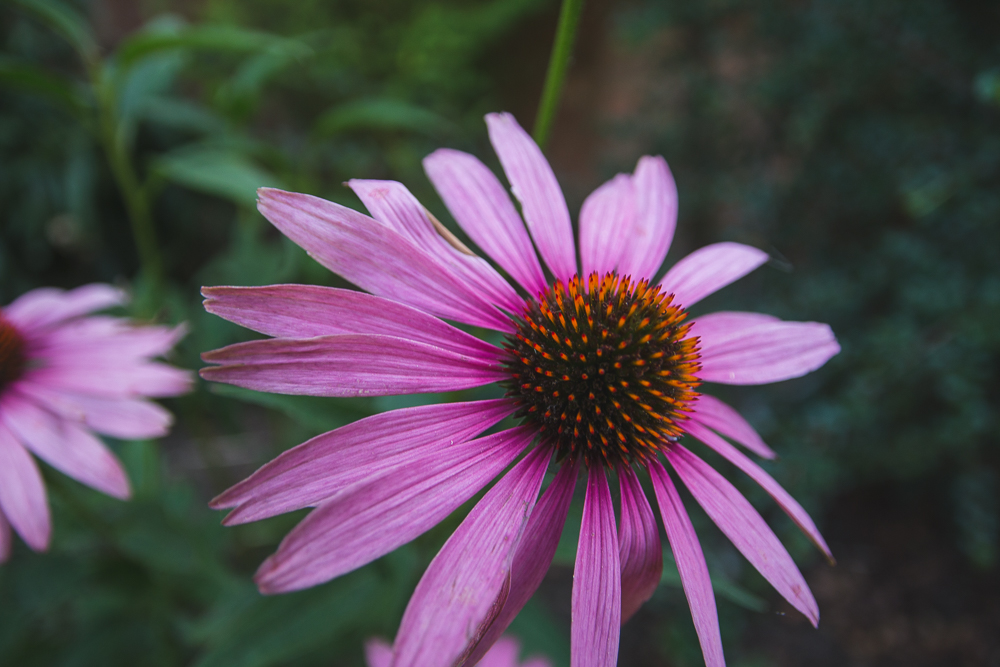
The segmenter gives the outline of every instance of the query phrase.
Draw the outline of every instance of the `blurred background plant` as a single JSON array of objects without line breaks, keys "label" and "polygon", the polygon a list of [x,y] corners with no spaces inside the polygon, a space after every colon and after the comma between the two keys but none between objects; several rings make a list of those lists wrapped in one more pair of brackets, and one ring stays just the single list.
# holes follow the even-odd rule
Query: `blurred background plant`
[{"label": "blurred background plant", "polygon": [[[717,585],[730,665],[985,664],[999,661],[1000,458],[997,454],[1000,338],[1000,9],[985,1],[724,0],[708,3],[591,0],[585,7],[574,60],[547,150],[575,211],[588,191],[645,153],[662,153],[671,164],[681,195],[680,225],[668,263],[700,245],[722,240],[744,241],[773,253],[773,264],[705,303],[704,310],[728,308],[831,322],[845,349],[822,373],[771,388],[725,392],[782,456],[768,468],[815,514],[841,563],[836,569],[819,563],[788,521],[743,479],[731,475],[773,522],[813,582],[825,617],[818,633],[798,626],[706,520],[699,523]],[[548,0],[143,0],[9,0],[0,5],[0,304],[37,285],[74,286],[96,280],[126,284],[134,294],[132,316],[192,324],[176,363],[197,369],[199,352],[237,341],[246,333],[202,312],[198,290],[202,284],[341,283],[269,227],[253,208],[255,187],[270,184],[361,207],[341,182],[351,177],[400,179],[443,221],[449,218],[420,169],[420,158],[441,145],[469,150],[496,167],[481,119],[484,112],[508,108],[527,126],[533,121],[559,9]],[[275,598],[257,596],[250,575],[299,516],[224,530],[205,501],[279,451],[320,432],[411,399],[346,400],[281,397],[205,386],[169,406],[179,415],[175,434],[162,443],[116,443],[138,491],[130,504],[109,500],[56,475],[47,476],[57,528],[51,553],[38,557],[21,548],[0,572],[0,665],[360,665],[363,638],[392,635],[413,585],[457,519],[363,570],[311,591]],[[663,588],[624,630],[621,665],[700,665],[700,651],[668,557]],[[569,541],[539,596],[512,627],[527,647],[568,665]]]}]

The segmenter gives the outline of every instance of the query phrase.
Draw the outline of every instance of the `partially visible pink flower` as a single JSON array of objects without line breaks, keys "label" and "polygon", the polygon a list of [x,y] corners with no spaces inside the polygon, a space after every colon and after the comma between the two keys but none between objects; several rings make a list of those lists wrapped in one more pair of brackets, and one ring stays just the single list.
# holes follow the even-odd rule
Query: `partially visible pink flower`
[{"label": "partially visible pink flower", "polygon": [[123,499],[130,497],[130,486],[122,465],[94,433],[125,439],[154,438],[166,434],[173,420],[169,412],[144,398],[175,396],[190,390],[190,373],[150,359],[168,352],[184,333],[183,327],[136,326],[121,318],[85,315],[124,303],[125,294],[109,285],[92,284],[69,291],[46,287],[26,293],[0,311],[0,563],[10,556],[12,527],[34,551],[46,550],[51,536],[50,515],[42,477],[31,453],[76,480],[106,494]]},{"label": "partially visible pink flower", "polygon": [[[234,508],[224,523],[239,524],[309,507],[315,508],[262,565],[255,580],[265,594],[314,586],[365,565],[417,537],[450,515],[505,470],[443,546],[415,589],[394,642],[393,667],[475,664],[500,636],[540,584],[552,560],[580,473],[587,485],[573,582],[571,638],[573,667],[616,665],[621,625],[650,597],[661,579],[662,551],[657,519],[636,473],[648,474],[708,666],[724,665],[715,600],[705,558],[665,461],[713,521],[776,590],[816,625],[818,606],[797,566],[760,515],[731,483],[688,449],[691,435],[759,483],[825,554],[830,552],[808,514],[772,477],[728,440],[768,459],[775,455],[737,411],[703,391],[702,382],[747,386],[788,380],[816,370],[840,350],[829,326],[813,322],[786,322],[765,314],[720,311],[688,321],[687,308],[767,262],[768,254],[743,244],[717,243],[691,253],[657,278],[675,232],[677,189],[663,157],[641,157],[633,174],[620,174],[588,196],[579,214],[580,271],[569,210],[551,168],[535,143],[509,114],[489,114],[486,125],[522,214],[496,177],[472,155],[442,148],[425,159],[425,169],[453,216],[470,238],[512,278],[513,283],[449,235],[400,183],[385,181],[349,181],[372,217],[314,197],[262,188],[258,206],[264,216],[323,265],[370,293],[300,285],[204,288],[207,310],[271,337],[206,353],[203,377],[260,391],[331,396],[381,395],[453,391],[497,382],[507,391],[503,399],[430,405],[378,414],[322,435],[288,451],[212,501],[215,508]],[[506,337],[502,348],[488,344],[443,320],[493,329]],[[620,521],[616,521],[608,474],[620,484]],[[488,435],[480,435],[512,415],[520,424]],[[555,476],[541,492],[550,465]]]},{"label": "partially visible pink flower", "polygon": [[[520,645],[517,640],[509,636],[502,636],[493,646],[476,664],[480,667],[552,667],[551,663],[543,657],[532,657],[523,662],[519,662]],[[392,646],[381,639],[374,638],[365,643],[365,654],[368,667],[391,667],[393,658]]]}]

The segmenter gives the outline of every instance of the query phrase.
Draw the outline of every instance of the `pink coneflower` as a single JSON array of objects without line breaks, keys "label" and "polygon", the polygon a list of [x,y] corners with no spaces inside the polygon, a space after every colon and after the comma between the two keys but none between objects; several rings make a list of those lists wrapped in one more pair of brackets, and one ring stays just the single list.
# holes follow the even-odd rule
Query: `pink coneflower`
[{"label": "pink coneflower", "polygon": [[120,318],[84,315],[124,303],[122,291],[99,283],[67,291],[47,287],[28,292],[0,311],[0,563],[11,554],[11,526],[34,551],[48,548],[52,525],[40,470],[29,452],[78,481],[111,496],[124,499],[130,496],[129,482],[119,461],[103,444],[94,432],[124,439],[150,438],[165,435],[172,421],[170,413],[144,398],[174,396],[187,392],[191,382],[190,373],[150,360],[169,351],[184,332],[181,327],[135,326]]},{"label": "pink coneflower", "polygon": [[[516,639],[505,635],[499,639],[480,660],[478,664],[479,667],[551,667],[551,662],[541,657],[533,657],[523,662],[519,662],[520,644]],[[391,667],[393,658],[392,646],[379,639],[370,639],[365,645],[365,656],[368,667]]]},{"label": "pink coneflower", "polygon": [[[482,498],[429,565],[405,612],[394,645],[393,667],[473,664],[488,650],[535,591],[551,562],[580,472],[587,480],[572,594],[572,653],[574,666],[616,664],[620,626],[651,596],[661,577],[661,546],[657,523],[636,471],[648,473],[708,665],[724,664],[715,603],[705,559],[663,458],[715,523],[774,587],[815,625],[818,607],[796,565],[765,522],[733,485],[678,441],[689,434],[734,463],[766,489],[824,553],[830,553],[809,516],[767,473],[727,441],[726,437],[769,459],[774,454],[736,410],[700,391],[700,383],[761,384],[798,377],[818,368],[840,350],[829,326],[742,312],[720,312],[687,321],[686,308],[766,262],[767,253],[741,244],[721,243],[699,249],[655,280],[675,230],[677,191],[664,159],[643,156],[633,175],[619,175],[588,196],[579,215],[579,270],[569,211],[554,175],[538,147],[509,114],[487,115],[490,138],[522,209],[524,222],[497,178],[476,157],[453,150],[440,149],[425,159],[426,172],[464,232],[520,286],[521,292],[454,238],[398,182],[353,180],[350,184],[374,218],[308,195],[261,189],[258,208],[273,224],[330,270],[371,293],[301,285],[205,288],[207,310],[274,338],[238,344],[206,354],[203,377],[262,391],[333,397],[453,391],[496,382],[507,390],[502,399],[432,405],[386,412],[321,435],[283,454],[213,501],[216,508],[235,508],[225,523],[239,524],[306,507],[315,507],[261,567],[256,579],[263,593],[290,591],[325,582],[379,558],[430,529],[513,465]],[[506,342],[498,348],[445,323],[444,319],[503,332]],[[621,489],[621,521],[617,528],[607,472],[615,472]],[[492,434],[479,435],[511,415],[521,423]],[[556,475],[539,499],[546,472],[554,465]],[[554,279],[547,279],[534,247]]]}]

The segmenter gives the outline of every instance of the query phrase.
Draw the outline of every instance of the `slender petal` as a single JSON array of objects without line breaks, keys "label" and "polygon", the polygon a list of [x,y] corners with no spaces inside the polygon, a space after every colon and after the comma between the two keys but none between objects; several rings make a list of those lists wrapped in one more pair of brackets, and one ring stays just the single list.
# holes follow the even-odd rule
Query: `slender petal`
[{"label": "slender petal", "polygon": [[430,664],[443,665],[461,664],[479,641],[502,607],[509,591],[513,556],[527,521],[532,512],[551,454],[548,448],[536,447],[488,492],[451,536],[431,563],[418,585],[405,611],[394,646],[395,658],[392,667],[417,667]]},{"label": "slender petal", "polygon": [[525,222],[544,261],[557,279],[568,282],[576,272],[575,246],[570,216],[564,197],[554,173],[538,146],[509,113],[493,113],[486,116],[490,139],[511,185],[512,192],[521,204]]},{"label": "slender petal", "polygon": [[436,230],[427,211],[403,185],[394,181],[362,180],[355,179],[347,182],[375,219],[389,226],[412,241],[422,250],[437,259],[451,271],[489,297],[492,303],[512,312],[519,312],[523,307],[523,301],[505,279],[483,259],[472,254],[463,246],[464,251],[459,249]]},{"label": "slender petal", "polygon": [[601,275],[614,271],[625,247],[626,240],[635,222],[634,199],[632,179],[627,174],[618,174],[615,178],[605,183],[588,196],[581,209],[579,223],[579,239],[583,278],[595,272]]},{"label": "slender petal", "polygon": [[437,316],[504,331],[510,331],[510,321],[498,311],[478,292],[403,235],[355,211],[315,197],[266,188],[258,190],[258,208],[269,221],[327,268],[369,292],[416,307]]},{"label": "slender petal", "polygon": [[710,314],[696,319],[690,333],[701,338],[701,369],[697,375],[706,381],[740,385],[770,383],[802,376],[820,367],[841,350],[829,325],[813,322],[768,321],[767,316],[747,317],[756,314],[723,312]]},{"label": "slender petal", "polygon": [[769,257],[767,253],[747,245],[727,242],[713,244],[696,250],[682,259],[670,269],[661,281],[664,292],[675,294],[675,302],[688,308],[707,296],[746,275],[766,262]]},{"label": "slender petal", "polygon": [[12,549],[12,534],[10,526],[2,510],[0,510],[0,565],[9,559]]},{"label": "slender petal", "polygon": [[451,149],[440,149],[425,158],[423,162],[426,173],[454,218],[471,239],[504,269],[532,296],[542,292],[548,287],[536,253],[521,218],[499,180],[482,162],[472,155]]},{"label": "slender petal", "polygon": [[392,660],[392,648],[390,644],[380,639],[371,639],[366,642],[364,646],[366,662],[368,667],[390,667]]},{"label": "slender petal", "polygon": [[670,545],[678,570],[707,667],[724,667],[725,664],[716,604],[712,585],[706,562],[694,528],[671,479],[659,460],[653,460],[648,467]]},{"label": "slender petal", "polygon": [[630,233],[626,234],[625,246],[618,263],[618,273],[631,276],[635,279],[653,279],[663,262],[671,244],[675,229],[677,214],[677,190],[674,180],[665,160],[659,156],[643,156],[638,162],[632,181],[634,189],[635,205],[634,223]]},{"label": "slender petal", "polygon": [[571,648],[571,666],[576,667],[592,667],[613,666],[617,664],[621,619],[621,576],[618,541],[611,495],[603,468],[596,466],[590,468],[575,566],[572,597]]},{"label": "slender petal", "polygon": [[725,436],[732,439],[763,458],[772,459],[776,457],[775,453],[763,440],[751,425],[733,408],[715,397],[705,394],[701,394],[698,399],[694,410],[691,414],[691,419],[711,428]]},{"label": "slender petal", "polygon": [[51,389],[76,394],[87,394],[97,397],[117,398],[142,396],[153,397],[176,396],[190,391],[192,380],[189,372],[165,364],[154,362],[123,364],[115,366],[99,363],[87,364],[82,358],[79,363],[57,364],[29,369],[23,380],[47,386]]},{"label": "slender petal", "polygon": [[94,365],[121,366],[165,354],[188,332],[184,325],[176,327],[154,326],[135,326],[126,319],[102,316],[92,316],[63,324],[32,339],[30,354],[43,354],[47,363],[63,365]]},{"label": "slender petal", "polygon": [[[51,535],[51,520],[43,483],[39,469],[30,455],[20,444],[4,423],[0,420],[0,510],[6,517],[12,527],[34,551],[43,551],[47,549]],[[4,396],[4,410],[6,411],[7,396]]]},{"label": "slender petal", "polygon": [[273,337],[302,338],[341,334],[383,334],[431,345],[465,355],[487,358],[497,354],[497,349],[425,312],[401,303],[359,291],[307,285],[274,285],[261,287],[204,287],[201,292],[206,298],[204,306],[207,311],[248,328]]},{"label": "slender petal", "polygon": [[224,520],[227,525],[244,523],[319,504],[344,488],[384,475],[389,470],[421,465],[424,460],[440,455],[454,445],[466,442],[513,412],[516,407],[506,399],[461,403],[439,404],[400,409],[371,416],[318,436],[285,452],[212,501],[213,508],[238,507]]},{"label": "slender petal", "polygon": [[3,422],[22,444],[55,468],[84,484],[116,498],[127,499],[131,494],[127,476],[121,464],[102,442],[79,424],[56,416],[15,392],[9,392],[4,398]]},{"label": "slender petal", "polygon": [[686,427],[687,432],[717,452],[739,468],[757,482],[779,505],[819,549],[832,561],[833,557],[828,546],[809,515],[794,498],[763,469],[717,434],[697,423],[688,423]]},{"label": "slender petal", "polygon": [[500,613],[464,664],[470,666],[475,665],[499,638],[539,587],[552,562],[565,522],[576,484],[579,465],[567,464],[561,467],[555,478],[538,502],[526,526],[512,563],[510,591]]},{"label": "slender petal", "polygon": [[346,334],[302,339],[268,339],[240,343],[203,354],[204,361],[221,365],[201,369],[202,378],[266,392],[328,396],[394,395],[459,390],[501,380],[507,375],[497,361],[463,355],[429,345],[390,336]]},{"label": "slender petal", "polygon": [[621,500],[621,517],[619,534],[621,569],[621,622],[625,623],[654,593],[662,576],[662,550],[655,518],[639,481],[631,467],[626,466],[619,469]]},{"label": "slender petal", "polygon": [[411,465],[389,470],[383,474],[347,488],[323,503],[294,528],[282,542],[277,552],[262,564],[255,578],[261,591],[270,594],[302,589],[324,582],[360,567],[405,544],[440,522],[510,464],[527,446],[535,435],[531,428],[519,427],[464,443],[458,443],[422,465]]},{"label": "slender petal", "polygon": [[45,288],[33,290],[24,294],[4,309],[4,316],[25,332],[36,331],[91,312],[124,304],[128,298],[121,290],[105,284],[90,284],[68,291],[52,288]]},{"label": "slender petal", "polygon": [[730,482],[712,468],[682,446],[675,444],[666,453],[668,460],[696,499],[713,521],[751,563],[789,603],[806,616],[814,626],[818,625],[819,617],[818,605],[800,572],[783,546],[758,513]]}]

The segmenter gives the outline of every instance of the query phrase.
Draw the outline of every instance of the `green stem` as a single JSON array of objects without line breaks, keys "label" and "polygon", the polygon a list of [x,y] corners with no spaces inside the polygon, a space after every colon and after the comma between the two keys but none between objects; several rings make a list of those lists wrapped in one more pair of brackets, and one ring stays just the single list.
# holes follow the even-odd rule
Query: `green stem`
[{"label": "green stem", "polygon": [[543,150],[548,139],[558,106],[583,7],[583,0],[563,0],[561,8],[556,37],[551,56],[533,133],[536,142]]}]

